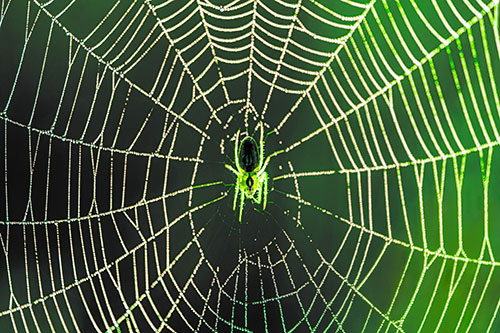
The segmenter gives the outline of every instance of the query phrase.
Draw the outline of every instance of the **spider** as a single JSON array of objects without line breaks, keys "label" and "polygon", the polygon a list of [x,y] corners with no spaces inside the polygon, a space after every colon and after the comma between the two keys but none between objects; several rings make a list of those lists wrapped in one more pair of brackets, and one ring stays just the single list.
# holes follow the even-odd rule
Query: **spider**
[{"label": "spider", "polygon": [[240,196],[239,217],[240,224],[245,197],[260,205],[262,201],[263,210],[265,210],[267,202],[268,184],[268,175],[265,170],[269,162],[270,156],[264,162],[264,150],[263,127],[262,122],[260,125],[260,135],[259,146],[251,136],[246,136],[239,145],[239,140],[240,130],[236,134],[236,140],[234,152],[235,156],[235,164],[236,168],[226,164],[225,167],[235,174],[237,178],[235,186],[235,192],[233,204],[233,211],[235,211],[239,195]]}]

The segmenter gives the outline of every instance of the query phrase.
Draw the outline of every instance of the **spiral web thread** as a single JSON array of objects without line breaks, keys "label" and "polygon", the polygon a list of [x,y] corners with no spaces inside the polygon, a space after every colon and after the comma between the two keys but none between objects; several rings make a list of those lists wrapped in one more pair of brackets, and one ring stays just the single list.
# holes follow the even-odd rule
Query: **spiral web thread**
[{"label": "spiral web thread", "polygon": [[[257,307],[265,330],[272,330],[271,322],[283,330],[389,331],[455,329],[494,330],[498,325],[500,279],[495,249],[499,215],[491,210],[496,194],[491,186],[498,163],[500,100],[498,87],[500,50],[498,1],[321,1],[234,1],[218,4],[207,1],[137,1],[111,4],[83,36],[75,32],[70,17],[80,1],[27,2],[14,14],[15,1],[1,1],[0,37],[9,34],[8,18],[24,19],[22,49],[8,65],[16,70],[1,80],[11,88],[2,93],[3,207],[0,238],[2,249],[2,304],[0,320],[18,331],[83,330],[85,320],[94,330],[188,330],[248,331],[254,329],[247,312]],[[332,227],[343,226],[345,231],[335,253],[327,253],[311,239],[315,260],[306,260],[293,236],[283,229],[279,241],[270,241],[257,256],[242,250],[231,275],[222,278],[198,241],[210,226],[195,228],[198,213],[231,197],[232,191],[220,181],[198,182],[204,148],[213,144],[210,126],[226,129],[234,117],[222,118],[221,111],[234,105],[244,117],[245,127],[260,118],[278,136],[298,113],[306,114],[316,128],[296,140],[271,153],[288,161],[280,174],[273,174],[274,194],[296,207],[296,212],[282,211],[307,234],[310,211],[328,218]],[[341,177],[345,184],[347,215],[317,203],[302,191],[309,178]],[[334,167],[326,170],[295,170],[291,153],[319,138],[326,140]],[[191,177],[182,189],[167,190],[167,176],[173,163],[192,167]],[[146,164],[137,201],[128,200],[130,164],[133,158]],[[383,261],[402,256],[395,283],[384,288],[377,284],[383,282]],[[294,101],[275,125],[265,120],[273,114],[272,101],[276,94]],[[195,155],[175,155],[182,132],[198,139]],[[151,193],[150,171],[156,161],[161,161],[164,178],[161,193]],[[159,143],[153,148],[141,143],[158,115],[162,117]],[[465,216],[464,187],[475,190],[475,220]],[[153,63],[147,83],[137,74],[152,53],[159,53],[160,64]],[[196,258],[188,277],[176,277],[174,268],[188,256]],[[180,214],[174,215],[166,208],[170,199],[185,195],[189,198]],[[215,187],[221,195],[197,204],[193,198],[197,191]],[[15,105],[28,74],[31,94],[22,110]],[[176,239],[178,225],[190,225],[192,234],[186,242]],[[41,106],[47,87],[56,84],[49,111]],[[28,172],[17,176],[14,154],[23,156]],[[121,128],[134,111],[143,119],[134,127]],[[262,106],[256,106],[255,85],[266,86]],[[116,234],[117,243],[106,243],[105,223]],[[11,133],[21,133],[28,144],[18,149]],[[163,227],[154,223],[153,207],[161,207]],[[55,84],[50,75],[55,63],[64,74]],[[52,202],[63,203],[67,214],[51,213]],[[109,197],[102,199],[95,188],[105,181]],[[124,237],[123,223],[134,230],[136,239]],[[146,101],[141,112],[129,106],[133,100]],[[290,181],[296,192],[281,190],[280,183]],[[254,272],[256,288],[249,289],[250,270]],[[42,53],[37,62],[31,58],[32,47]],[[123,271],[132,271],[132,280],[124,283]],[[52,189],[62,181],[65,196]],[[229,137],[220,143],[221,150],[229,150]],[[221,310],[223,302],[232,304],[229,314]],[[373,294],[372,288],[383,288],[383,297]],[[104,98],[107,110],[94,107]],[[106,254],[110,246],[120,248],[112,255]],[[62,175],[52,171],[60,162]],[[469,240],[466,234],[472,231],[477,239]],[[286,310],[292,303],[299,313]],[[204,112],[201,121],[191,115]],[[239,95],[237,84],[247,88]],[[65,151],[56,158],[51,151]],[[338,288],[327,287],[336,279]],[[124,177],[112,177],[117,169]],[[81,198],[90,193],[88,204]],[[81,92],[89,85],[91,93]]]}]

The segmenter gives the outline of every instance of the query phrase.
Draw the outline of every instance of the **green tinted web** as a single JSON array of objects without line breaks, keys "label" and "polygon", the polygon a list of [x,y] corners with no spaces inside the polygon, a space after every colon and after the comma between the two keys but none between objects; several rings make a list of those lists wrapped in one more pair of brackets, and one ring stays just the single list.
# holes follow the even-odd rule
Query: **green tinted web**
[{"label": "green tinted web", "polygon": [[[495,331],[499,329],[498,260],[499,198],[495,191],[498,185],[500,100],[498,86],[500,62],[499,0],[355,1],[160,1],[56,1],[2,1],[0,8],[0,82],[1,158],[0,215],[0,326],[21,331],[226,331]],[[238,133],[260,127],[258,178],[250,178],[237,167],[239,153],[231,140]],[[245,201],[259,203],[263,209],[244,208],[250,223],[239,225]],[[243,232],[266,242],[243,243]]]}]

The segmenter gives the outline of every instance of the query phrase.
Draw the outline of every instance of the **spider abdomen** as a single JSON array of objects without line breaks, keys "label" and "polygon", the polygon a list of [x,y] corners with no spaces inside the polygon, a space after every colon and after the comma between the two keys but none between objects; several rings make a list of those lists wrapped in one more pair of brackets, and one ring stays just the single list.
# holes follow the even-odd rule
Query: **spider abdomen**
[{"label": "spider abdomen", "polygon": [[251,172],[255,170],[258,165],[259,161],[257,146],[255,141],[252,137],[247,137],[242,141],[239,152],[239,160],[243,169],[247,172]]}]

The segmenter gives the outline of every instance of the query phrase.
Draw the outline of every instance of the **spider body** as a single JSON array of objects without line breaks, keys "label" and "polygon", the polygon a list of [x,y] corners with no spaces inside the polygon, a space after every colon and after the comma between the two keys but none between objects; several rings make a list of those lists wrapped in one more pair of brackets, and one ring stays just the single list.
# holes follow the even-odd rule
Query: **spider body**
[{"label": "spider body", "polygon": [[238,158],[240,162],[241,167],[248,175],[244,175],[243,179],[247,188],[247,192],[251,193],[253,189],[255,182],[253,178],[255,176],[254,172],[258,165],[259,157],[257,145],[254,139],[250,137],[246,137],[241,143]]},{"label": "spider body", "polygon": [[246,136],[239,144],[239,130],[236,135],[235,152],[235,168],[226,164],[225,167],[234,173],[237,177],[235,185],[235,194],[233,204],[233,210],[236,210],[238,199],[240,196],[239,216],[239,220],[241,224],[241,217],[245,199],[250,199],[258,204],[262,204],[265,210],[267,202],[268,180],[268,176],[265,170],[269,161],[268,157],[264,162],[264,152],[263,125],[260,123],[260,136],[259,145],[252,137]]}]

